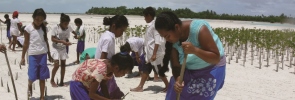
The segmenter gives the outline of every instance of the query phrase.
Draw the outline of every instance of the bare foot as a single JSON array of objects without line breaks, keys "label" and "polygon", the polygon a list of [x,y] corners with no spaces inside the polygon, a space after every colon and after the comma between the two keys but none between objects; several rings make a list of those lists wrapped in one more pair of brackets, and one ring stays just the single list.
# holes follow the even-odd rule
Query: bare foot
[{"label": "bare foot", "polygon": [[58,87],[58,85],[53,81],[51,81],[52,88],[53,87]]},{"label": "bare foot", "polygon": [[130,91],[135,92],[143,92],[143,88],[141,87],[135,87],[137,88],[130,89]]}]

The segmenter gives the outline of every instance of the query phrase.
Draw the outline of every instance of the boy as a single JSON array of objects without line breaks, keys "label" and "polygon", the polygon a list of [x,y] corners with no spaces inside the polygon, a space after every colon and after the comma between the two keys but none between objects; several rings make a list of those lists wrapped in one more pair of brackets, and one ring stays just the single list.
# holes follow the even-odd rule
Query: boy
[{"label": "boy", "polygon": [[0,19],[1,22],[7,25],[7,37],[9,40],[9,45],[11,42],[11,37],[10,32],[11,20],[9,19],[9,15],[7,14],[5,14],[4,17],[6,20],[5,22]]},{"label": "boy", "polygon": [[[161,37],[155,28],[154,24],[155,20],[154,21],[155,13],[155,9],[151,7],[147,7],[143,12],[145,20],[149,24],[146,31],[145,35],[144,44],[144,50],[146,54],[145,59],[148,64],[145,65],[145,69],[143,69],[143,73],[141,76],[141,81],[139,85],[136,88],[130,89],[130,91],[141,92],[143,91],[143,86],[145,81],[147,80],[148,76],[152,70],[153,68],[155,72],[155,73],[160,75],[160,77],[165,84],[165,88],[161,91],[164,92],[166,92],[168,84],[168,81],[165,75],[161,74],[159,74],[159,70],[162,70],[163,66],[163,60],[165,53],[165,39]],[[156,75],[154,80],[157,80]]]}]

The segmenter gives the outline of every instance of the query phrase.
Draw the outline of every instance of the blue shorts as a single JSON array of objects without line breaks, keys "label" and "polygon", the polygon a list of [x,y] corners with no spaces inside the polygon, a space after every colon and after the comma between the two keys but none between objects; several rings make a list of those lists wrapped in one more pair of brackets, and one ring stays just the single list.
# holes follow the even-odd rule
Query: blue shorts
[{"label": "blue shorts", "polygon": [[30,55],[29,58],[29,65],[28,72],[29,80],[33,82],[38,79],[40,80],[44,80],[49,78],[50,77],[50,73],[47,65],[47,54],[41,54],[39,55]]},{"label": "blue shorts", "polygon": [[10,39],[11,38],[10,31],[11,30],[7,30],[7,38]]}]

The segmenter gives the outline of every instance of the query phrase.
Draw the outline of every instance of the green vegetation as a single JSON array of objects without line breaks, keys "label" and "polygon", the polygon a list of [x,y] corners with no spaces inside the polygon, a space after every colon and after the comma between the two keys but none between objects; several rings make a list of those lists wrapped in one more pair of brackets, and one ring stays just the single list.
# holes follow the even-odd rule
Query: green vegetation
[{"label": "green vegetation", "polygon": [[[227,14],[217,14],[215,11],[209,10],[204,11],[200,12],[195,12],[191,10],[188,8],[184,8],[172,10],[172,9],[164,7],[160,7],[156,9],[157,14],[158,14],[163,11],[171,11],[178,15],[179,17],[184,18],[193,18],[208,19],[212,19],[231,20],[235,20],[252,21],[256,21],[269,22],[273,23],[276,22],[283,23],[288,21],[290,23],[295,23],[294,19],[294,18],[287,17],[285,14],[282,14],[278,16],[271,15],[267,16],[262,15],[254,16],[245,15],[241,15],[235,14],[237,15]],[[119,14],[130,15],[142,15],[142,12],[145,8],[142,7],[128,8],[125,6],[121,6],[119,7],[113,7],[115,8],[109,7],[93,7],[86,12],[86,14],[92,14],[111,15]],[[294,22],[290,22],[290,20],[291,18]]]}]

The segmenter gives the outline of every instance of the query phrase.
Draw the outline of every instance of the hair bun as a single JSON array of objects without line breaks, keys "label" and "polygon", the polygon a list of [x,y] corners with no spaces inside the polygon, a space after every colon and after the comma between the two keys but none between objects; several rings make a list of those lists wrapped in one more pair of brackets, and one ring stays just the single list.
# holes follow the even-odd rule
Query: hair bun
[{"label": "hair bun", "polygon": [[111,18],[109,17],[104,17],[103,21],[103,25],[111,25]]}]

